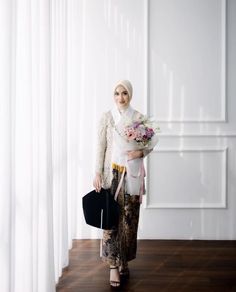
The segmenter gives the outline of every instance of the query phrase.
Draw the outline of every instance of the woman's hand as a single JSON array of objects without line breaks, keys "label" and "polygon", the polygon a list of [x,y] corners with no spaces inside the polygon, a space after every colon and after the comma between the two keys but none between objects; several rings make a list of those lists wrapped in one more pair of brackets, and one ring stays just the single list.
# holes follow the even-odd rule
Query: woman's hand
[{"label": "woman's hand", "polygon": [[134,159],[143,157],[143,151],[141,150],[135,150],[131,151],[127,151],[128,160],[132,160]]},{"label": "woman's hand", "polygon": [[96,173],[96,174],[93,181],[93,185],[96,191],[96,192],[100,192],[101,191],[102,181],[101,175],[98,173]]}]

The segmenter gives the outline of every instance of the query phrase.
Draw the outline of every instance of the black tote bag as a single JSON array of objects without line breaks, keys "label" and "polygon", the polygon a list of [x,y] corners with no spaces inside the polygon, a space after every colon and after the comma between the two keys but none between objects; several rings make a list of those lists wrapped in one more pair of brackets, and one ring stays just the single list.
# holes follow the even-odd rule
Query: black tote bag
[{"label": "black tote bag", "polygon": [[112,196],[109,190],[102,188],[100,194],[94,190],[83,196],[82,201],[84,217],[87,224],[92,226],[106,230],[116,229],[118,225],[119,217],[119,206],[118,202],[114,200],[114,196]]}]

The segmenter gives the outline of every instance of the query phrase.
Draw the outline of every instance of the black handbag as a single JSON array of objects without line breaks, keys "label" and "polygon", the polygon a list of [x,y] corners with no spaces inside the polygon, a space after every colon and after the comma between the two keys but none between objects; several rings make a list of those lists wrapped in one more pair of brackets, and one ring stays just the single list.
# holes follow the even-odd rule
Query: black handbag
[{"label": "black handbag", "polygon": [[116,229],[118,226],[119,218],[119,214],[120,210],[118,202],[114,200],[114,196],[110,192],[110,190],[101,188],[100,194],[94,190],[83,196],[82,201],[84,217],[87,224],[92,226],[106,230]]}]

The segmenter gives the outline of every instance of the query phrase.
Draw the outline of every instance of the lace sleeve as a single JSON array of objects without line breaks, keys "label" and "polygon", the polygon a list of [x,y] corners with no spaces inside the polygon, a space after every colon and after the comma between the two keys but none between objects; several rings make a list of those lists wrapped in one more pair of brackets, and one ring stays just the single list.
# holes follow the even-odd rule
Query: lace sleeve
[{"label": "lace sleeve", "polygon": [[97,133],[97,146],[96,157],[95,172],[101,174],[103,173],[104,167],[104,161],[105,153],[107,146],[107,139],[106,135],[107,131],[107,123],[106,114],[104,113],[101,118],[99,122]]}]

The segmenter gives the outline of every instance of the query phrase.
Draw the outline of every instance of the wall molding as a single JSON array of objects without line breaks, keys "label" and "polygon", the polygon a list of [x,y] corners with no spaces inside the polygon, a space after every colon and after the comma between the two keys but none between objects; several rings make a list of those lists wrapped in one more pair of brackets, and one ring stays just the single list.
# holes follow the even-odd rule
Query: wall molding
[{"label": "wall molding", "polygon": [[178,133],[175,132],[171,133],[158,133],[159,137],[166,138],[188,138],[188,137],[192,138],[197,137],[195,138],[204,137],[216,137],[214,138],[220,137],[224,137],[235,138],[236,136],[236,132],[231,132],[213,133],[214,132],[206,133]]},{"label": "wall molding", "polygon": [[[221,0],[221,50],[222,48],[221,55],[221,98],[220,102],[221,104],[221,109],[220,118],[204,118],[194,119],[190,118],[178,119],[158,119],[159,122],[164,123],[223,123],[227,123],[227,104],[226,81],[226,24],[227,14],[226,16],[227,11],[226,7],[227,3],[227,0]],[[144,35],[146,47],[145,45],[144,50],[144,55],[145,53],[144,59],[145,65],[144,63],[144,68],[145,85],[144,85],[146,96],[146,112],[150,115],[150,101],[148,97],[150,96],[149,87],[150,82],[149,69],[149,48],[150,30],[149,32],[150,25],[149,21],[150,17],[150,0],[144,0]]]},{"label": "wall molding", "polygon": [[207,208],[216,209],[220,208],[223,209],[227,208],[227,179],[228,157],[228,147],[193,147],[185,148],[159,148],[158,150],[154,150],[151,155],[156,153],[165,152],[175,152],[179,153],[184,152],[211,152],[209,153],[216,152],[222,152],[222,168],[223,166],[222,172],[223,174],[222,179],[221,202],[209,203],[200,202],[198,203],[168,203],[152,204],[150,201],[149,191],[150,187],[149,188],[150,183],[149,179],[149,169],[150,157],[148,157],[147,162],[147,178],[146,189],[147,193],[146,198],[144,202],[144,209],[160,209],[164,208],[173,209],[209,209]]}]

